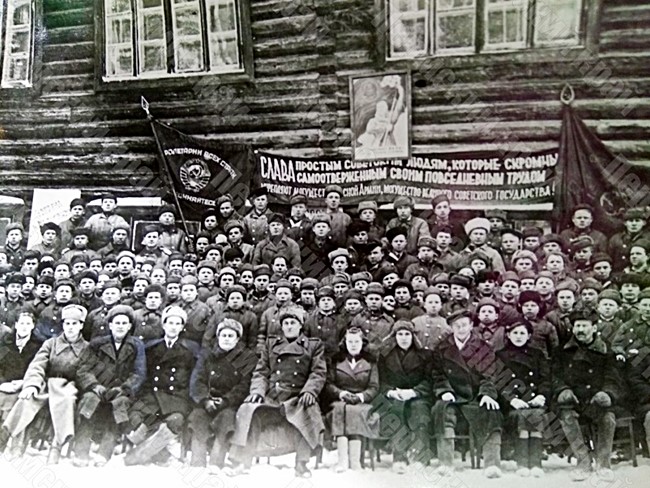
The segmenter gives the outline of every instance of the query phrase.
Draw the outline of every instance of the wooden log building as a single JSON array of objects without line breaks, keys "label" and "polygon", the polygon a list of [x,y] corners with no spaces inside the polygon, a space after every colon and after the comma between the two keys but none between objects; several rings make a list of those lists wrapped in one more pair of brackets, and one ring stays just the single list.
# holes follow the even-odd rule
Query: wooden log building
[{"label": "wooden log building", "polygon": [[412,152],[506,148],[539,149],[557,146],[560,123],[559,93],[567,81],[576,89],[576,110],[612,150],[636,164],[650,165],[650,3],[638,0],[284,0],[1,0],[0,172],[0,194],[22,198],[28,207],[33,188],[81,188],[87,195],[109,189],[121,196],[148,195],[147,181],[157,169],[155,141],[140,102],[141,94],[149,100],[155,117],[187,133],[294,155],[350,155],[349,76],[410,69],[412,78]]}]

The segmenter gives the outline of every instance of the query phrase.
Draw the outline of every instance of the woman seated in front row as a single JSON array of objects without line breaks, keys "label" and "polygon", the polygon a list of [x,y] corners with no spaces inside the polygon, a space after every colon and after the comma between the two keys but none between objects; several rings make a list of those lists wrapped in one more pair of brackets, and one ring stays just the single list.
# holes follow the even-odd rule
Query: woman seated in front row
[{"label": "woman seated in front row", "polygon": [[328,379],[325,389],[326,396],[331,403],[331,409],[327,415],[332,435],[337,440],[338,462],[336,472],[344,472],[349,468],[356,470],[360,469],[362,438],[379,438],[379,415],[372,412],[372,403],[379,390],[378,366],[371,355],[364,350],[365,340],[363,332],[360,328],[354,327],[346,331],[342,348],[338,355],[334,356],[331,366],[328,371]]}]

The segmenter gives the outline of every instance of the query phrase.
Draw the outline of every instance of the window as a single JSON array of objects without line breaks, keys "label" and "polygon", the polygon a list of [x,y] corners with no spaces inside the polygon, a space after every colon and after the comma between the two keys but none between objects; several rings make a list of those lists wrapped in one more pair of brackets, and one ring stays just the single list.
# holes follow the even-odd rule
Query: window
[{"label": "window", "polygon": [[0,51],[2,58],[2,76],[0,84],[1,88],[24,88],[32,86],[32,67],[34,56],[34,13],[35,7],[34,0],[9,0],[0,3],[0,26],[4,35],[4,39],[0,39]]},{"label": "window", "polygon": [[563,45],[576,45],[580,43],[581,35],[583,0],[386,0],[386,19],[388,24],[387,55],[389,59],[410,58],[431,55],[469,54]]},{"label": "window", "polygon": [[242,49],[242,8],[240,0],[104,0],[104,11],[105,67],[103,77],[106,81],[172,77],[216,73],[244,73],[244,63]]}]

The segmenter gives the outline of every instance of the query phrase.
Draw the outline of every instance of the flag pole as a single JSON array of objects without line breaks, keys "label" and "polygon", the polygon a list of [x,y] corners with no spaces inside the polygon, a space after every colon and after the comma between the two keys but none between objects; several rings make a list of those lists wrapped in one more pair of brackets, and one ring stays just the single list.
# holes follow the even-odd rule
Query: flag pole
[{"label": "flag pole", "polygon": [[162,163],[162,168],[166,176],[168,185],[171,189],[175,204],[180,216],[185,234],[186,242],[188,249],[192,252],[194,252],[194,247],[189,235],[190,235],[188,226],[180,204],[176,190],[172,182],[171,175],[168,162],[167,161],[154,124],[155,120],[149,109],[150,105],[144,96],[141,96],[141,106],[147,115],[147,119],[149,120],[156,144]]}]

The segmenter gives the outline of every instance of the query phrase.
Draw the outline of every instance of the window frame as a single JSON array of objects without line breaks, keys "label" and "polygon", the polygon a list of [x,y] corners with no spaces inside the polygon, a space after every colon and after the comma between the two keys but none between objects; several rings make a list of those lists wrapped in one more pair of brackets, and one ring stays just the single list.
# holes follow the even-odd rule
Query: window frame
[{"label": "window frame", "polygon": [[[253,81],[253,39],[251,26],[249,1],[239,0],[239,22],[241,43],[240,50],[242,61],[242,69],[238,72],[221,72],[217,71],[203,72],[190,72],[176,73],[160,77],[153,75],[146,75],[135,78],[125,78],[110,80],[105,78],[106,64],[106,18],[104,14],[104,0],[96,0],[94,16],[95,20],[95,91],[100,92],[131,90],[144,90],[149,88],[174,90],[192,88],[197,82],[206,87]],[[176,59],[177,40],[172,41],[166,33],[165,37],[168,58]],[[203,63],[209,55],[206,42],[207,36],[205,31],[201,35],[204,48]],[[166,15],[170,15],[170,21],[173,22],[171,10],[167,11],[166,2],[162,0]],[[132,20],[132,38],[136,38],[137,30]],[[132,50],[134,55],[139,46],[135,46]],[[198,2],[202,9],[203,2]],[[137,61],[134,57],[133,64]]]},{"label": "window frame", "polygon": [[[514,60],[539,59],[555,59],[558,54],[570,50],[587,51],[594,55],[598,54],[600,25],[602,14],[603,0],[581,0],[581,12],[579,20],[579,38],[577,44],[557,43],[546,43],[542,45],[535,45],[536,35],[533,31],[535,9],[528,9],[524,38],[525,48],[491,48],[486,45],[486,32],[487,0],[476,0],[477,9],[474,35],[475,41],[471,51],[464,48],[452,49],[431,53],[435,45],[435,32],[429,33],[430,45],[426,47],[430,53],[410,56],[390,57],[390,27],[387,21],[390,0],[374,0],[374,11],[376,42],[376,58],[380,66],[393,65],[414,68],[419,64],[440,58],[454,58],[454,63],[460,66],[478,64],[490,64],[500,59],[505,55]],[[435,17],[431,22],[438,23]],[[430,0],[435,6],[436,0]],[[532,45],[528,43],[532,39]]]},{"label": "window frame", "polygon": [[30,74],[29,72],[30,83],[26,85],[2,86],[4,79],[4,72],[7,29],[7,19],[6,14],[10,0],[0,0],[0,99],[19,99],[30,98],[40,95],[42,87],[42,65],[43,45],[40,41],[43,37],[43,0],[32,0],[33,10],[32,21],[30,26],[32,38],[30,66]]}]

